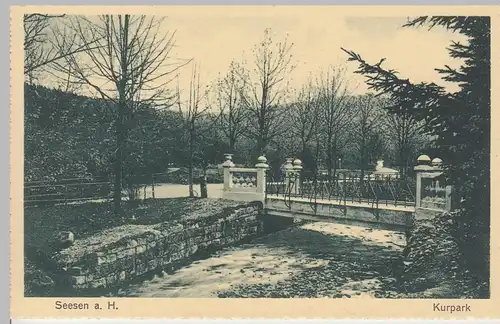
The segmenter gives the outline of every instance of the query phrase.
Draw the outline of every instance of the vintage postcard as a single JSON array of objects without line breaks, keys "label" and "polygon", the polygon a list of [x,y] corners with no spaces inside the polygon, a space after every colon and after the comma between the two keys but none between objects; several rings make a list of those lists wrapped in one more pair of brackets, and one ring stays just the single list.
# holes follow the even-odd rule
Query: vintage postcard
[{"label": "vintage postcard", "polygon": [[365,318],[500,318],[500,281],[498,201],[499,130],[498,119],[498,72],[500,11],[498,7],[376,6],[27,6],[11,8],[11,289],[13,318]]}]

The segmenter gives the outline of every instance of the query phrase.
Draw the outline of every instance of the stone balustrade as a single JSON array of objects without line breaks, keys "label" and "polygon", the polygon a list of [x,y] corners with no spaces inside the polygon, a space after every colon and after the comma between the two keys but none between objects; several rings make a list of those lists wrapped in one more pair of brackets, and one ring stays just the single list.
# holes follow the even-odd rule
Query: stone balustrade
[{"label": "stone balustrade", "polygon": [[222,165],[224,169],[224,179],[223,198],[231,200],[248,202],[253,201],[264,201],[265,197],[266,173],[268,167],[266,158],[262,156],[258,158],[258,162],[255,166],[255,168],[237,168],[232,161],[232,154],[225,154],[226,161]]},{"label": "stone balustrade", "polygon": [[455,207],[457,201],[456,197],[453,197],[453,186],[445,184],[444,173],[442,166],[442,160],[438,158],[431,159],[428,155],[421,155],[417,160],[418,165],[414,169],[416,173],[416,215],[417,219],[426,218],[431,218],[444,211],[452,211]]},{"label": "stone balustrade", "polygon": [[[415,205],[417,210],[417,214],[425,215],[430,214],[434,215],[446,211],[452,211],[455,207],[457,201],[456,197],[452,199],[453,187],[445,184],[444,173],[442,167],[442,160],[438,158],[432,160],[426,155],[422,155],[417,160],[418,164],[414,169],[416,173],[416,186]],[[263,156],[259,157],[255,168],[238,168],[234,166],[231,153],[225,155],[226,160],[223,164],[224,170],[224,185],[223,198],[236,201],[259,201],[264,202],[272,193],[266,194],[266,171],[270,168],[267,164],[267,159]],[[288,197],[299,196],[303,193],[301,186],[305,185],[301,181],[302,162],[298,159],[287,158],[282,167],[283,182],[271,184],[282,186],[281,193],[285,193]],[[348,177],[342,180],[344,181],[351,179]],[[376,180],[379,175],[373,175]]]}]

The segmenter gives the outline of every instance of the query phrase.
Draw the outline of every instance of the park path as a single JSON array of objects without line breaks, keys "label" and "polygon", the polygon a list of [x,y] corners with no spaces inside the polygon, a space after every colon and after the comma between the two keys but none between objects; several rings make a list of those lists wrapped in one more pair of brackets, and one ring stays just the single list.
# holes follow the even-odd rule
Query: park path
[{"label": "park path", "polygon": [[387,297],[398,294],[389,288],[395,281],[392,276],[391,265],[401,252],[401,247],[404,243],[404,237],[401,233],[335,224],[317,222],[291,228],[262,237],[248,244],[226,249],[207,259],[194,262],[170,275],[154,278],[119,291],[118,296],[139,297],[181,297],[185,298],[226,297],[313,297],[360,298]]},{"label": "park path", "polygon": [[[189,194],[189,189],[188,185],[176,184],[156,184],[154,189],[155,191],[155,198],[174,198],[187,197]],[[207,184],[207,192],[209,198],[222,198],[223,188],[223,184]],[[146,188],[146,197],[152,197],[152,187],[150,186]],[[200,185],[194,185],[195,196],[200,196]],[[141,198],[143,194],[143,191],[141,191]]]}]

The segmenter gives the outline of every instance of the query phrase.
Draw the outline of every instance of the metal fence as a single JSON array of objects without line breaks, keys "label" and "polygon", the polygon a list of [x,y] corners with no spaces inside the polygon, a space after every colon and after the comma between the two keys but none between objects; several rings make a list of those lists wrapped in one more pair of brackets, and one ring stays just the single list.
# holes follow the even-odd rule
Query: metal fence
[{"label": "metal fence", "polygon": [[[46,205],[77,202],[92,201],[107,201],[112,199],[114,190],[113,178],[108,177],[82,177],[76,178],[59,179],[51,181],[45,180],[24,182],[24,202],[26,206]],[[140,189],[147,187],[152,187],[152,198],[154,198],[154,190],[155,184],[167,182],[167,173],[156,173],[158,174],[139,175],[132,178],[123,178],[123,184],[124,190],[121,194],[124,198],[130,196],[128,190],[136,190],[138,199],[141,194]]]},{"label": "metal fence", "polygon": [[276,178],[271,174],[268,175],[266,183],[266,198],[273,196],[279,196],[283,197],[287,200],[294,198],[305,198],[310,201],[325,200],[337,201],[341,204],[352,203],[362,203],[369,204],[375,207],[383,205],[404,206],[404,207],[415,206],[415,192],[416,184],[414,180],[402,179],[398,177],[384,176],[368,173],[362,177],[360,173],[344,173],[334,175],[329,179],[323,176],[318,176],[311,178],[301,178],[297,173]]},{"label": "metal fence", "polygon": [[104,178],[72,178],[68,179],[61,179],[53,181],[32,181],[24,183],[24,201],[26,205],[50,204],[74,202],[75,201],[82,201],[106,199],[110,199],[112,194],[112,183]]},{"label": "metal fence", "polygon": [[[52,180],[29,181],[24,183],[24,200],[25,206],[30,206],[74,203],[88,201],[107,201],[112,199],[114,190],[113,178],[109,177],[80,177]],[[178,167],[169,172],[144,174],[123,177],[122,184],[122,191],[121,196],[132,199],[139,199],[156,198],[155,192],[155,188],[163,184],[187,184],[187,172]],[[222,174],[216,170],[208,170],[207,175],[207,182],[214,183],[222,182]],[[201,176],[198,171],[194,176],[194,184],[199,184]]]}]

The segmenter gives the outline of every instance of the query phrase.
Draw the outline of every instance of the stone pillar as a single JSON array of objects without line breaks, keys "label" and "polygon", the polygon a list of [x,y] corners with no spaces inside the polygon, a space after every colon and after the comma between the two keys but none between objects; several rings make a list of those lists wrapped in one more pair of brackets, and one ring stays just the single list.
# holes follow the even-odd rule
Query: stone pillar
[{"label": "stone pillar", "polygon": [[414,168],[416,175],[416,194],[415,198],[416,208],[420,208],[421,206],[422,192],[422,172],[429,171],[433,169],[430,165],[431,159],[426,155],[422,155],[418,157],[417,161],[418,165]]},{"label": "stone pillar", "polygon": [[416,189],[415,204],[417,208],[421,206],[422,185],[421,177],[421,173],[417,170],[415,168],[416,174]]},{"label": "stone pillar", "polygon": [[285,193],[291,193],[292,187],[296,186],[295,185],[293,164],[293,159],[291,158],[287,158],[284,167],[284,181]]},{"label": "stone pillar", "polygon": [[267,171],[269,167],[267,163],[267,159],[263,156],[261,156],[257,159],[258,163],[254,166],[257,168],[257,192],[260,196],[261,195],[263,201],[265,199],[266,187],[266,171]]},{"label": "stone pillar", "polygon": [[299,159],[297,159],[293,161],[293,167],[295,178],[295,194],[300,195],[301,180],[300,175],[302,168],[302,161]]},{"label": "stone pillar", "polygon": [[[435,217],[444,211],[439,208],[429,207],[422,204],[422,190],[424,185],[424,179],[431,180],[435,186],[437,182],[437,177],[443,173],[443,170],[441,166],[442,162],[440,158],[435,158],[431,163],[431,159],[426,155],[422,155],[417,160],[419,164],[414,169],[416,173],[416,203],[415,218],[416,220],[425,219],[431,219]],[[445,205],[444,209],[448,209],[448,203],[445,198]],[[448,194],[448,188],[446,188],[446,197]]]},{"label": "stone pillar", "polygon": [[223,169],[224,184],[223,189],[224,191],[228,191],[232,186],[232,175],[229,168],[234,167],[234,163],[232,161],[232,154],[225,154],[225,161],[222,165]]}]

